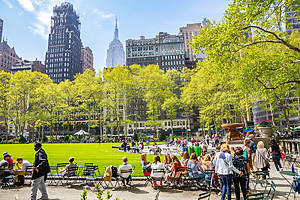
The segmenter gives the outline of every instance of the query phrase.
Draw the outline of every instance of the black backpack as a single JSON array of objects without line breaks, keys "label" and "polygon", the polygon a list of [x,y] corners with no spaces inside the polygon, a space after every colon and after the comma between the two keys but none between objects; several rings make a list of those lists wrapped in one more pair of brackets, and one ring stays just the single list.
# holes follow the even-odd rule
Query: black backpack
[{"label": "black backpack", "polygon": [[111,167],[112,171],[112,177],[118,177],[118,172],[117,174],[118,171],[116,167],[117,166],[113,166]]},{"label": "black backpack", "polygon": [[[245,176],[247,173],[247,169],[246,162],[247,164],[247,159],[243,158],[245,157],[240,157],[236,156],[235,157],[234,156],[232,160],[233,162],[233,166],[240,171],[244,173]],[[239,174],[234,173],[234,175],[239,176]]]}]

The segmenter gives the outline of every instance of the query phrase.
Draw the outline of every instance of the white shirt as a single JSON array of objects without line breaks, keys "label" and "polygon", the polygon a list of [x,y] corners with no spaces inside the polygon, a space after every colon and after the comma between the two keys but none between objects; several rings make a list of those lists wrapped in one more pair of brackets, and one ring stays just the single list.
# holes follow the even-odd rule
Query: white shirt
[{"label": "white shirt", "polygon": [[26,170],[27,167],[32,166],[28,161],[24,160],[23,159],[22,166],[21,170],[23,171],[27,171]]},{"label": "white shirt", "polygon": [[121,170],[126,170],[127,171],[132,170],[132,174],[133,173],[132,166],[129,164],[125,163],[122,165],[120,165],[118,171],[121,177],[126,178],[128,178],[129,177],[131,173],[121,173]]},{"label": "white shirt", "polygon": [[[155,177],[159,178],[160,177],[164,177],[165,168],[164,167],[163,163],[157,162],[156,164],[154,163],[151,164],[151,169],[152,169],[151,173],[151,177]],[[153,170],[160,170],[154,173]]]},{"label": "white shirt", "polygon": [[224,153],[225,157],[225,159],[218,157],[220,156],[222,152],[218,152],[220,153],[217,153],[215,159],[216,159],[216,163],[215,172],[220,175],[226,175],[233,174],[233,171],[239,174],[240,174],[240,171],[233,166],[232,158],[231,154],[230,154],[226,152]]}]

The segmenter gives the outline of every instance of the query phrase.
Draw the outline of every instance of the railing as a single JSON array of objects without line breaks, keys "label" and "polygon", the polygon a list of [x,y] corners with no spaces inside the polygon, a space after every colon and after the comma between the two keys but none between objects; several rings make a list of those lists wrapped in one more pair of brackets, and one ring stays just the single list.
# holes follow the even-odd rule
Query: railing
[{"label": "railing", "polygon": [[297,154],[299,157],[300,153],[299,151],[300,149],[300,139],[293,139],[295,140],[289,139],[281,139],[279,142],[281,147],[282,147],[283,152],[287,154]]}]

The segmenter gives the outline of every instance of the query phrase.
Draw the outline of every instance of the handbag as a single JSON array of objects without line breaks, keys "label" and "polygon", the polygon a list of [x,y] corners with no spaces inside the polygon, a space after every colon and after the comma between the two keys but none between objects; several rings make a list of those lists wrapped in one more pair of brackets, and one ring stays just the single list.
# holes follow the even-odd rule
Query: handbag
[{"label": "handbag", "polygon": [[282,153],[279,155],[281,155],[281,159],[283,159],[287,157],[283,154],[285,153],[280,152]]}]

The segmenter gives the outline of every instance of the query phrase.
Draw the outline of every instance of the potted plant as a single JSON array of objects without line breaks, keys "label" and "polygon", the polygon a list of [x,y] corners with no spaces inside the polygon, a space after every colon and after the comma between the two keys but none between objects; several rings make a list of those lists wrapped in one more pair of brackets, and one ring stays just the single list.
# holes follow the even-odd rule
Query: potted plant
[{"label": "potted plant", "polygon": [[271,121],[269,120],[260,120],[262,121],[257,121],[257,128],[261,136],[261,137],[265,138],[269,138],[271,137],[273,132],[272,125]]}]

